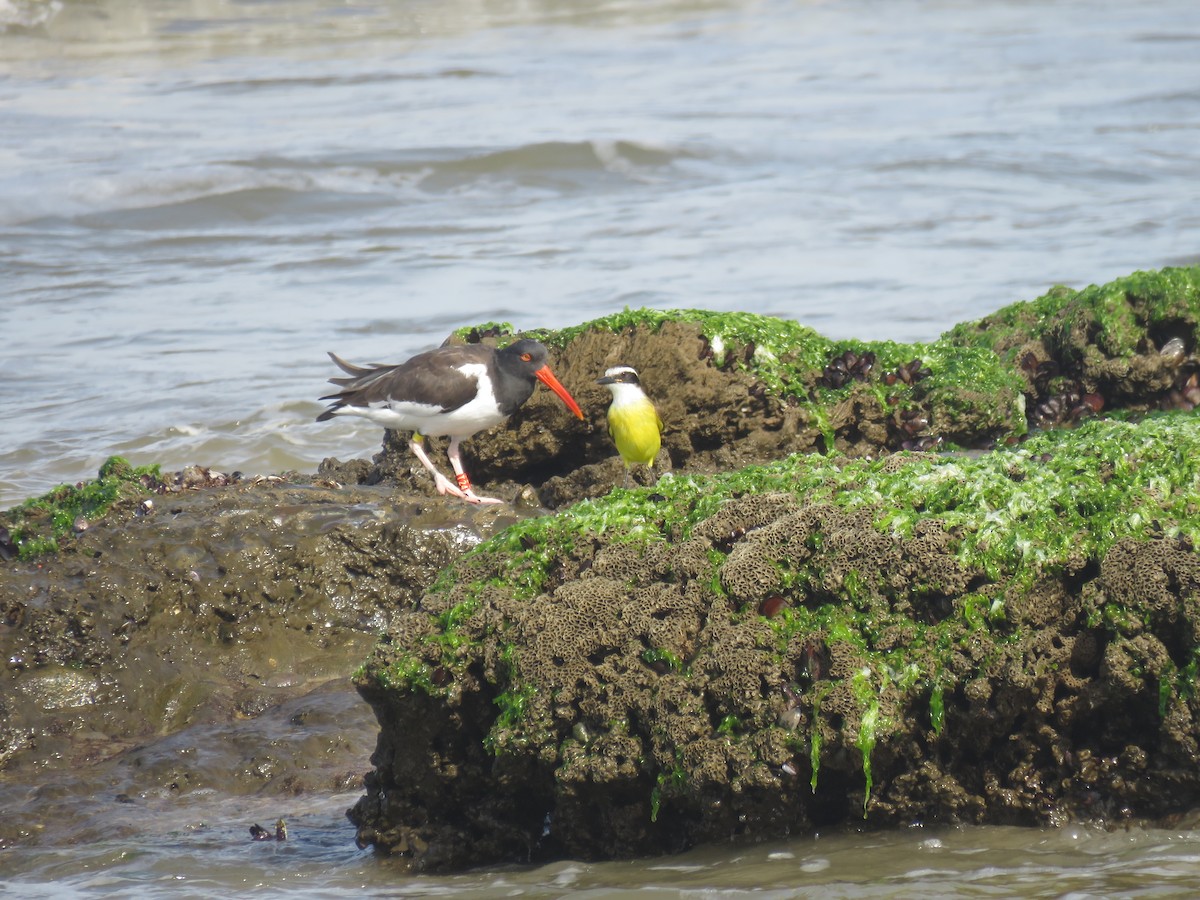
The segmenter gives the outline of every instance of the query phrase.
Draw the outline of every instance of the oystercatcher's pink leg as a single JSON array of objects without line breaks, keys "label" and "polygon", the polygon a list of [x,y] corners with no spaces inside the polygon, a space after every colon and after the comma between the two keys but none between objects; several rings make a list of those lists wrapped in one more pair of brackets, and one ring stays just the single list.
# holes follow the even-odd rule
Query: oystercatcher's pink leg
[{"label": "oystercatcher's pink leg", "polygon": [[424,437],[419,434],[414,434],[409,444],[411,451],[434,478],[437,492],[442,495],[449,494],[463,499],[472,500],[469,496],[441,473],[430,460],[424,449]]},{"label": "oystercatcher's pink leg", "polygon": [[463,467],[459,447],[460,439],[452,436],[447,452],[448,457],[454,470],[458,486],[462,492],[458,495],[471,502],[491,504],[503,503],[499,499],[481,496],[474,493],[470,480]]}]

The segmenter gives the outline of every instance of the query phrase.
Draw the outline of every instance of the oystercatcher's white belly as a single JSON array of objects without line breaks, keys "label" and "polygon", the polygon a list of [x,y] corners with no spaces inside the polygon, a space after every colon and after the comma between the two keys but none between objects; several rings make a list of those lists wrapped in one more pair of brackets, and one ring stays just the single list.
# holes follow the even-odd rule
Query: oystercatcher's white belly
[{"label": "oystercatcher's white belly", "polygon": [[457,409],[443,411],[441,406],[391,398],[374,402],[368,406],[345,406],[335,411],[339,415],[354,415],[366,418],[383,427],[400,431],[413,431],[431,437],[446,436],[464,438],[503,422],[508,417],[501,413],[493,395],[491,383],[483,366],[463,366],[459,370],[476,377],[477,391],[473,399]]}]

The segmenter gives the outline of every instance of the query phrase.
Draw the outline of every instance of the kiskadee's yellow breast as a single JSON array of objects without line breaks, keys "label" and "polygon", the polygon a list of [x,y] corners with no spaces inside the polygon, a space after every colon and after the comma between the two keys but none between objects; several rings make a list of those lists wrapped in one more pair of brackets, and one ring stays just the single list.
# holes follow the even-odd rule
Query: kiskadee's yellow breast
[{"label": "kiskadee's yellow breast", "polygon": [[628,463],[653,464],[661,445],[660,434],[662,423],[652,403],[644,397],[632,402],[612,404],[608,411],[608,430],[622,458]]}]

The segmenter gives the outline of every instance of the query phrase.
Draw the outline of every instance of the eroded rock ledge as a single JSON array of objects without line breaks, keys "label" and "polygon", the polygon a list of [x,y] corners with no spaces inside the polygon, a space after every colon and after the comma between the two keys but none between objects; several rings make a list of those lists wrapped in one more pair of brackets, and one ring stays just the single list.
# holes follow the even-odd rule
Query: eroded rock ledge
[{"label": "eroded rock ledge", "polygon": [[5,664],[0,673],[0,769],[34,768],[44,772],[107,758],[130,746],[204,720],[232,716],[251,717],[328,679],[344,678],[368,652],[397,609],[410,606],[448,564],[472,544],[530,513],[512,509],[457,509],[381,489],[292,484],[278,478],[181,492],[121,500],[106,517],[65,541],[61,552],[0,568],[0,646]]}]

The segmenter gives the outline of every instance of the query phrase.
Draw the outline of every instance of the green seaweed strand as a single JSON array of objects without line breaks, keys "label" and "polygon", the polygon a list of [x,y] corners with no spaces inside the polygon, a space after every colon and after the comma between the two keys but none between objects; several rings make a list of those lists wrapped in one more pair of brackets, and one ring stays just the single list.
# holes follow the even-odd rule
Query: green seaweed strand
[{"label": "green seaweed strand", "polygon": [[863,817],[866,818],[873,782],[871,758],[882,722],[879,699],[879,693],[872,688],[870,678],[872,673],[870,667],[864,667],[852,678],[852,688],[855,696],[863,708],[856,744],[862,755],[862,767],[865,783],[863,810]]},{"label": "green seaweed strand", "polygon": [[944,726],[945,709],[944,704],[944,690],[941,684],[935,683],[932,687],[929,704],[931,725],[936,735],[940,736]]}]

